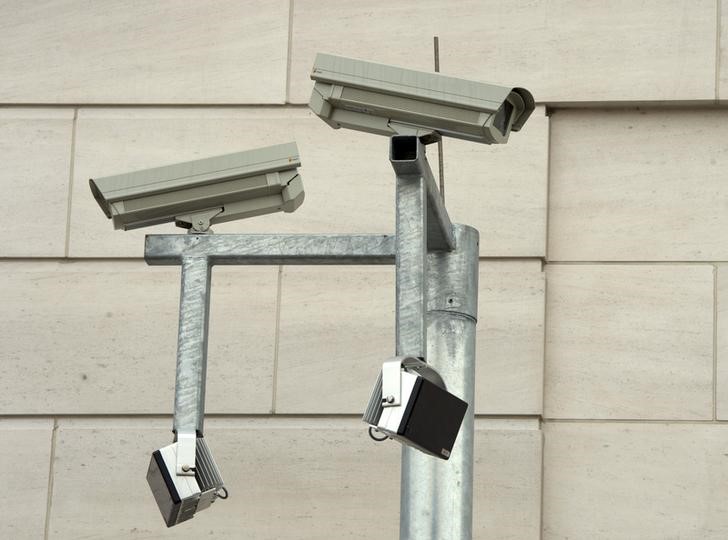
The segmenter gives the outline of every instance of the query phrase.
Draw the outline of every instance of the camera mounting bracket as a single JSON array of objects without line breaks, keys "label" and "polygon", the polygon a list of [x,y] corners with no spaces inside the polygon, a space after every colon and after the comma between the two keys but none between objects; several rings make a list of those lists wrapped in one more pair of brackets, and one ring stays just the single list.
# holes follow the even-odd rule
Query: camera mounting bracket
[{"label": "camera mounting bracket", "polygon": [[212,219],[221,214],[224,210],[224,208],[215,208],[194,213],[180,215],[175,217],[175,224],[179,227],[188,229],[188,234],[209,234],[213,233],[210,229]]}]

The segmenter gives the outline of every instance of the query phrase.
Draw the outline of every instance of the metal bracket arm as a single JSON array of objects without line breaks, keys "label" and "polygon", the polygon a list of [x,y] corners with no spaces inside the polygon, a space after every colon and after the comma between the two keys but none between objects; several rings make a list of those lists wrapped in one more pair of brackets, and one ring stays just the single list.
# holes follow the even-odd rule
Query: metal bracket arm
[{"label": "metal bracket arm", "polygon": [[183,476],[194,476],[196,465],[196,441],[197,437],[195,432],[177,432],[176,462],[176,474]]},{"label": "metal bracket arm", "polygon": [[451,251],[455,249],[455,238],[450,218],[441,196],[425,153],[425,146],[418,137],[407,135],[398,135],[390,138],[390,160],[397,177],[414,176],[421,177],[425,185],[427,202],[427,245],[428,251]]},{"label": "metal bracket arm", "polygon": [[174,419],[174,429],[177,439],[176,474],[181,475],[195,475],[196,437],[203,435],[208,330],[211,276],[211,267],[207,257],[187,257],[182,260],[180,307],[175,392]]}]

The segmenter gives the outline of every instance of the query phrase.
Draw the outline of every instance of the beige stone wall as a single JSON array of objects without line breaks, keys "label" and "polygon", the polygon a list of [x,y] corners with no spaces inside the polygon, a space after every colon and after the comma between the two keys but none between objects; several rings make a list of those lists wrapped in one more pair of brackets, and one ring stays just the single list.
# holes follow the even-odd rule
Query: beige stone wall
[{"label": "beige stone wall", "polygon": [[143,234],[175,231],[171,225],[129,233],[114,231],[89,194],[87,178],[295,140],[301,151],[307,198],[300,211],[218,226],[217,232],[391,232],[394,226],[393,181],[385,138],[329,128],[305,108],[311,83],[307,75],[317,50],[430,70],[433,34],[440,36],[443,73],[531,89],[539,105],[524,129],[501,148],[445,140],[446,200],[454,221],[475,225],[481,232],[480,309],[476,390],[475,539],[480,540],[723,540],[728,537],[728,236],[728,113],[721,107],[727,88],[728,9],[721,0],[619,0],[409,1],[237,0],[208,2],[42,0],[0,3],[0,212],[5,226],[0,255],[0,539],[150,538],[355,539],[398,537],[399,446],[371,442],[359,418],[381,360],[392,353],[394,312],[393,268],[229,267],[214,270],[208,381],[208,434],[232,496],[177,529],[165,530],[144,478],[150,452],[170,440],[180,270],[144,265]]}]

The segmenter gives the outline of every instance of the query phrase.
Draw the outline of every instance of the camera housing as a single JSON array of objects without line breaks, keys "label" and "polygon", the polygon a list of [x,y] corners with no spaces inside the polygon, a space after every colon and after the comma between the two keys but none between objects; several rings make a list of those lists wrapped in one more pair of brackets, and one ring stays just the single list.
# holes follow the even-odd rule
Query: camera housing
[{"label": "camera housing", "polygon": [[448,392],[439,374],[421,359],[413,357],[397,357],[384,363],[362,419],[376,430],[391,438],[420,450],[428,454],[445,460],[449,459],[450,455],[468,406],[467,402]]},{"label": "camera housing", "polygon": [[441,135],[488,144],[506,144],[511,131],[519,131],[535,108],[533,96],[524,88],[505,87],[392,66],[319,53],[316,57],[311,76],[315,83],[308,107],[333,128],[343,127],[387,136],[413,134],[422,137],[425,143],[434,142]]},{"label": "camera housing", "polygon": [[301,164],[297,146],[293,142],[284,144],[159,167],[123,174],[88,180],[92,194],[107,217],[111,219],[115,229],[129,230],[174,221],[179,227],[206,230],[211,224],[256,216],[281,211],[293,213],[304,201],[303,185],[297,169]]},{"label": "camera housing", "polygon": [[[207,508],[218,498],[227,498],[227,492],[217,466],[203,437],[197,437],[194,475],[177,475],[176,470],[177,442],[153,452],[147,474],[147,480],[167,527],[171,527],[192,518],[196,513]],[[225,496],[220,496],[223,491]]]}]

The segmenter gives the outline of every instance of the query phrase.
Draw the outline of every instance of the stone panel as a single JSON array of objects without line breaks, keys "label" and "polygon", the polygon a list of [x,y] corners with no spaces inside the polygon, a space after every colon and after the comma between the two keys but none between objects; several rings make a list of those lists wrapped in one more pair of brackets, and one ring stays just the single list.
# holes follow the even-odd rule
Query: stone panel
[{"label": "stone panel", "polygon": [[550,418],[705,420],[713,418],[713,267],[709,265],[548,265],[547,270],[548,289],[546,318],[545,415]]},{"label": "stone panel", "polygon": [[[360,414],[366,406],[382,362],[393,354],[395,343],[395,298],[394,269],[390,267],[355,268],[351,267],[308,268],[284,268],[283,276],[276,404],[276,412],[304,414]],[[476,413],[481,414],[540,414],[542,399],[544,284],[539,262],[501,262],[481,262],[479,323],[477,333],[478,345],[476,361]]]},{"label": "stone panel", "polygon": [[65,250],[68,208],[68,190],[72,139],[73,111],[69,109],[0,108],[0,213],[3,217],[3,241],[0,247],[0,257],[63,257]]},{"label": "stone panel", "polygon": [[290,81],[290,101],[307,103],[311,90],[310,74],[316,52],[326,52],[421,70],[433,70],[433,36],[440,36],[440,71],[450,75],[510,86],[522,86],[531,90],[539,103],[554,102],[710,100],[715,98],[716,6],[713,0],[703,0],[687,3],[677,0],[620,1],[600,4],[568,0],[521,0],[505,3],[494,0],[459,2],[455,10],[451,4],[429,0],[417,2],[389,2],[382,0],[364,3],[350,0],[333,3],[312,0],[294,1],[293,34]]},{"label": "stone panel", "polygon": [[0,516],[0,537],[16,540],[35,540],[44,536],[48,490],[53,422],[47,419],[29,420],[16,420],[0,419],[0,474],[2,478],[3,487],[0,491],[0,504],[3,510]]},{"label": "stone panel", "polygon": [[725,171],[728,166],[728,149],[723,142],[728,134],[728,110],[658,110],[573,110],[557,111],[552,115],[548,259],[554,261],[703,261],[728,260],[728,216],[724,202],[728,194]]},{"label": "stone panel", "polygon": [[619,423],[546,423],[545,430],[544,470],[544,540],[587,538],[597,540],[663,540],[667,538],[721,540],[728,535],[728,519],[723,503],[728,495],[728,469],[726,465],[726,448],[728,444],[728,432],[724,425]]},{"label": "stone panel", "polygon": [[476,361],[476,414],[507,415],[540,415],[543,411],[545,278],[540,261],[524,262],[494,262],[481,262],[479,319],[477,332],[478,350]]},{"label": "stone panel", "polygon": [[284,267],[281,291],[281,313],[276,394],[276,413],[298,413],[361,414],[365,408],[383,361],[395,354],[395,282],[393,266],[360,268],[354,267]]},{"label": "stone panel", "polygon": [[[4,358],[0,365],[0,414],[65,414],[172,413],[173,407],[180,281],[179,268],[147,267],[142,262],[118,261],[114,262],[8,262],[1,264],[0,296],[5,307],[0,318],[0,347]],[[221,267],[213,270],[208,366],[207,411],[226,413],[265,413],[271,410],[277,268],[243,268]]]},{"label": "stone panel", "polygon": [[475,439],[473,533],[474,540],[487,540],[496,538],[500,540],[540,540],[541,524],[541,488],[542,436],[537,420],[478,420],[476,424]]},{"label": "stone panel", "polygon": [[[146,485],[145,476],[151,451],[171,441],[166,419],[132,419],[63,420],[59,431],[55,463],[54,500],[50,523],[50,538],[67,540],[104,533],[109,538],[197,538],[201,536],[236,537],[242,535],[259,540],[315,540],[336,532],[337,537],[364,539],[397,537],[399,526],[400,445],[394,442],[378,444],[370,440],[358,419],[324,418],[212,419],[207,422],[206,438],[228,487],[231,498],[216,503],[186,524],[167,530]],[[474,539],[494,538],[532,540],[539,537],[540,503],[541,434],[534,422],[477,421],[474,498]],[[127,474],[113,474],[117,467]]]},{"label": "stone panel", "polygon": [[59,3],[45,0],[23,5],[21,10],[15,3],[4,3],[0,8],[3,31],[0,35],[0,50],[4,51],[0,64],[0,102],[9,103],[130,104],[158,104],[283,103],[285,99],[288,37],[288,0],[223,0],[211,6],[197,2],[180,3],[172,0],[149,2],[138,0],[84,2],[79,0]]},{"label": "stone panel", "polygon": [[226,538],[248,537],[258,540],[315,540],[335,532],[337,536],[363,540],[378,536],[393,538],[398,532],[399,466],[399,444],[377,445],[356,420],[330,419],[296,421],[272,419],[246,420],[211,420],[207,422],[206,438],[229,491],[229,500],[219,501],[186,523],[167,530],[150,493],[145,476],[152,451],[171,442],[168,422],[152,420],[71,421],[61,424],[56,452],[54,502],[51,518],[51,539],[72,539],[97,536],[101,530],[106,538],[197,538],[211,536]]}]

